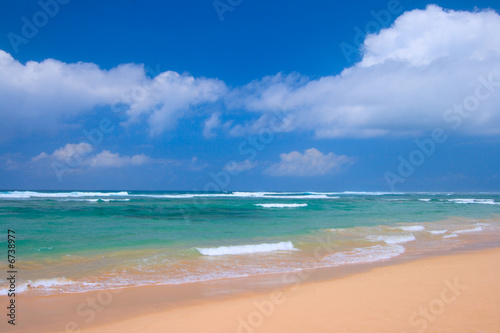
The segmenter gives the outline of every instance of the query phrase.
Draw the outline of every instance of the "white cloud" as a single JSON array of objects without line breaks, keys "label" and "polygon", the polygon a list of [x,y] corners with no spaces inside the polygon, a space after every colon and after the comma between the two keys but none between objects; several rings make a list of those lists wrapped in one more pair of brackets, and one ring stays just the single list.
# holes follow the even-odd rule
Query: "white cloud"
[{"label": "white cloud", "polygon": [[217,101],[226,91],[226,87],[224,83],[215,79],[197,78],[187,75],[181,75],[175,72],[169,71],[158,75],[146,85],[137,88],[137,96],[130,101],[130,108],[127,113],[130,118],[129,122],[135,122],[146,117],[149,124],[150,130],[152,135],[157,135],[166,130],[174,128],[178,119],[186,115],[192,108]]},{"label": "white cloud", "polygon": [[[269,76],[249,84],[233,92],[228,103],[229,108],[243,108],[252,112],[264,114],[284,110],[292,117],[293,122],[288,126],[297,130],[312,130],[319,137],[371,137],[389,135],[417,135],[437,127],[450,127],[451,123],[443,119],[444,113],[456,104],[460,104],[476,93],[480,77],[491,78],[493,91],[488,98],[481,100],[479,106],[456,130],[466,134],[500,134],[500,34],[500,16],[492,11],[473,12],[447,11],[435,6],[429,6],[424,10],[415,10],[402,14],[390,28],[385,29],[376,35],[369,35],[363,46],[364,54],[361,62],[336,76],[328,76],[312,80],[297,74]],[[245,126],[255,131],[256,122]],[[480,87],[480,93],[488,93],[487,87]]]},{"label": "white cloud", "polygon": [[[70,144],[68,143],[63,147],[53,152],[52,156],[56,159],[60,161],[74,161],[79,160],[88,155],[93,151],[93,146],[88,143]],[[39,159],[40,155],[49,156],[43,152],[34,159]]]},{"label": "white cloud", "polygon": [[210,118],[207,119],[204,124],[203,135],[206,138],[212,138],[216,136],[216,130],[220,128],[226,129],[226,130],[230,128],[231,124],[231,122],[230,121],[223,123],[220,121],[221,113],[219,112],[215,112],[211,114]]},{"label": "white cloud", "polygon": [[38,155],[32,158],[31,161],[36,162],[38,161],[46,158],[50,156],[44,152],[43,152]]},{"label": "white cloud", "polygon": [[368,67],[390,61],[400,61],[407,62],[414,66],[426,66],[439,59],[454,59],[483,61],[491,56],[500,52],[500,35],[492,32],[500,25],[500,17],[493,11],[486,11],[473,13],[464,11],[447,11],[435,5],[430,5],[424,10],[414,10],[399,17],[394,23],[392,28],[383,30],[377,35],[368,35],[364,43],[365,54],[360,64],[361,67]]},{"label": "white cloud", "polygon": [[130,157],[128,156],[121,156],[117,153],[112,153],[107,150],[103,150],[102,152],[92,157],[88,160],[88,164],[92,167],[114,167],[137,166],[152,162],[151,158],[143,154],[135,155]]},{"label": "white cloud", "polygon": [[[401,14],[391,27],[381,30],[378,34],[368,35],[362,46],[362,61],[337,75],[311,79],[297,73],[268,76],[231,90],[220,79],[196,78],[190,75],[167,71],[149,79],[142,65],[124,64],[106,71],[91,63],[80,63],[69,64],[50,59],[39,62],[32,61],[22,64],[0,49],[0,140],[24,136],[35,131],[55,131],[67,126],[72,126],[86,114],[94,112],[98,106],[125,105],[126,118],[123,125],[147,122],[150,135],[157,135],[176,126],[177,121],[206,106],[225,101],[226,113],[236,115],[233,123],[221,121],[223,113],[213,113],[205,123],[203,133],[206,138],[213,137],[219,128],[226,129],[229,135],[251,135],[266,127],[278,111],[283,124],[274,132],[312,131],[319,137],[369,137],[395,135],[419,135],[436,127],[452,127],[443,118],[444,113],[476,93],[480,77],[491,78],[490,88],[480,87],[481,93],[489,92],[490,96],[481,100],[476,110],[468,115],[456,130],[463,134],[500,135],[500,33],[500,16],[492,10],[470,12],[446,10],[431,4],[424,10],[414,10]],[[248,113],[256,114],[250,122]]]},{"label": "white cloud", "polygon": [[36,163],[45,159],[49,160],[52,159],[60,163],[69,168],[98,167],[104,167],[117,168],[129,166],[138,166],[154,162],[153,159],[143,154],[131,156],[121,156],[117,153],[113,153],[107,150],[104,150],[97,154],[92,154],[94,147],[87,143],[72,144],[68,144],[56,150],[51,155],[43,152],[31,159],[31,161]]},{"label": "white cloud", "polygon": [[[237,124],[231,128],[228,132],[230,136],[246,136],[261,132],[273,132],[271,133],[289,132],[293,131],[297,126],[293,124],[295,116],[292,114],[288,114],[283,111],[278,113],[271,113],[265,114],[261,116],[256,120],[251,121],[241,124]],[[230,128],[231,123],[229,123]]]},{"label": "white cloud", "polygon": [[274,176],[299,176],[308,177],[325,175],[339,171],[341,168],[353,163],[355,159],[344,155],[337,156],[332,152],[325,154],[314,148],[306,149],[303,154],[297,151],[293,151],[287,154],[286,153],[280,154],[280,162],[272,165],[264,171],[266,174]]},{"label": "white cloud", "polygon": [[142,65],[128,64],[120,65],[109,70],[102,70],[96,64],[82,62],[69,64],[49,58],[41,62],[30,61],[23,65],[7,53],[0,49],[0,139],[21,136],[38,131],[55,131],[74,121],[79,115],[91,113],[95,107],[123,104],[127,109],[128,122],[147,121],[150,126],[150,133],[154,135],[175,127],[176,120],[202,104],[216,101],[225,91],[225,84],[215,79],[195,78],[189,75],[182,75],[169,71],[160,74],[153,78],[148,78]]},{"label": "white cloud", "polygon": [[234,161],[227,163],[223,168],[231,174],[237,174],[241,172],[253,169],[259,164],[255,161],[251,161],[247,159],[247,160],[242,161],[238,162]]}]

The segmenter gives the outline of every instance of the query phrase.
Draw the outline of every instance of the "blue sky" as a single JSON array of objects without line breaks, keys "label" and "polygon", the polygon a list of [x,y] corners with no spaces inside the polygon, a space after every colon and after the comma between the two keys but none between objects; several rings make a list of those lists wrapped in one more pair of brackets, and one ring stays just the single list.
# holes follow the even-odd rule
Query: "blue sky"
[{"label": "blue sky", "polygon": [[0,4],[0,189],[109,190],[152,190],[407,191],[500,191],[500,15],[500,6],[494,1],[358,1],[351,3],[296,1],[81,1],[71,0],[9,1]]}]

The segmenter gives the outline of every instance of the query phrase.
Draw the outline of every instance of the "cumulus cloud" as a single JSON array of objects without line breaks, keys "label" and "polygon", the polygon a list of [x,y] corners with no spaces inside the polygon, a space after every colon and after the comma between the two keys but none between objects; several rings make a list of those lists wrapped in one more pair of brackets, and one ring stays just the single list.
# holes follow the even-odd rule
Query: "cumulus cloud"
[{"label": "cumulus cloud", "polygon": [[[67,144],[63,147],[54,151],[52,155],[56,160],[63,161],[71,161],[78,160],[89,154],[94,150],[93,146],[88,143],[83,143],[76,144]],[[40,157],[43,153],[45,156],[49,156],[44,152],[34,158]]]},{"label": "cumulus cloud", "polygon": [[354,162],[353,158],[343,155],[338,156],[332,152],[325,154],[314,148],[310,148],[301,153],[297,151],[293,151],[287,154],[286,153],[280,154],[280,162],[272,165],[264,171],[267,174],[273,176],[299,176],[308,177],[325,175],[336,172]]},{"label": "cumulus cloud", "polygon": [[148,84],[136,89],[138,93],[136,98],[132,98],[130,102],[130,108],[127,113],[130,117],[129,122],[135,122],[145,117],[149,124],[150,130],[152,135],[157,135],[166,130],[174,128],[178,119],[184,116],[191,110],[199,106],[217,101],[226,91],[226,87],[224,83],[215,79],[197,78],[187,75],[181,75],[175,72],[169,71],[160,74],[152,80]]},{"label": "cumulus cloud", "polygon": [[94,147],[87,143],[71,144],[69,143],[62,147],[56,150],[51,155],[43,152],[31,159],[32,162],[37,162],[45,160],[53,160],[68,168],[94,167],[117,168],[131,166],[138,166],[154,162],[153,159],[143,154],[131,156],[122,156],[117,153],[113,153],[107,150],[104,150],[97,154],[93,153]]},{"label": "cumulus cloud", "polygon": [[402,14],[390,28],[384,29],[378,34],[369,35],[362,46],[363,56],[360,62],[335,76],[327,76],[313,80],[298,74],[268,76],[236,90],[230,97],[228,105],[232,108],[243,108],[253,112],[265,114],[285,109],[288,114],[293,116],[293,123],[289,126],[299,130],[312,130],[319,137],[371,137],[391,135],[418,135],[435,127],[444,127],[452,125],[444,115],[449,110],[475,96],[478,90],[483,97],[473,112],[469,113],[460,128],[454,128],[459,132],[469,134],[500,134],[500,36],[496,33],[500,28],[500,16],[494,11],[467,12],[446,10],[431,4],[424,10],[415,10]]},{"label": "cumulus cloud", "polygon": [[226,129],[226,130],[230,128],[231,124],[231,122],[230,121],[222,123],[221,118],[220,120],[221,114],[220,112],[215,112],[205,121],[203,131],[203,136],[206,138],[212,138],[216,136],[216,130],[220,128]]},{"label": "cumulus cloud", "polygon": [[241,172],[250,170],[255,168],[258,164],[259,163],[255,161],[251,161],[247,159],[247,160],[242,161],[238,162],[234,161],[227,163],[223,168],[231,174],[237,174]]},{"label": "cumulus cloud", "polygon": [[128,156],[121,156],[117,153],[112,153],[107,150],[103,150],[102,152],[92,157],[88,160],[88,164],[92,167],[113,167],[136,166],[142,165],[144,164],[149,163],[153,160],[151,158],[143,154],[135,155],[130,157]]},{"label": "cumulus cloud", "polygon": [[[51,59],[38,62],[32,61],[22,64],[0,49],[0,140],[37,131],[59,130],[101,107],[124,106],[126,118],[122,125],[147,123],[150,136],[175,128],[177,121],[206,106],[223,105],[227,108],[220,113],[214,113],[204,122],[203,135],[207,138],[213,137],[219,128],[224,128],[230,136],[251,135],[269,126],[276,113],[282,113],[282,126],[276,126],[275,132],[312,131],[319,137],[363,137],[417,135],[437,127],[452,127],[453,122],[446,115],[463,119],[459,126],[453,126],[454,131],[463,134],[500,135],[500,34],[500,16],[493,9],[473,12],[446,10],[435,5],[430,5],[423,10],[417,9],[403,13],[390,27],[367,36],[361,48],[362,60],[339,74],[312,79],[298,73],[270,75],[231,90],[219,79],[197,78],[190,75],[166,71],[151,78],[147,76],[142,65],[124,64],[106,71],[91,63],[78,63],[70,64]],[[468,101],[477,102],[473,111],[464,116],[456,107]],[[232,123],[220,121],[224,113],[235,115]]]},{"label": "cumulus cloud", "polygon": [[103,106],[113,107],[118,104],[126,107],[127,122],[148,121],[151,135],[158,134],[165,130],[175,127],[176,120],[202,104],[216,101],[225,91],[225,84],[215,79],[195,78],[187,74],[183,75],[171,71],[163,72],[152,78],[148,78],[142,65],[126,64],[107,70],[100,69],[96,64],[82,62],[70,64],[52,59],[48,59],[40,62],[29,61],[24,65],[0,49],[0,140],[15,136],[20,136],[36,131],[48,131],[60,129],[64,124],[71,124],[78,116],[91,113],[96,107]]},{"label": "cumulus cloud", "polygon": [[415,66],[426,66],[439,59],[458,59],[482,61],[500,52],[500,36],[491,31],[500,24],[500,17],[493,11],[472,12],[460,11],[447,11],[435,5],[430,5],[424,10],[414,10],[399,17],[394,23],[392,28],[383,30],[377,35],[369,35],[364,42],[364,56],[359,66],[368,67],[390,61],[403,61]]}]

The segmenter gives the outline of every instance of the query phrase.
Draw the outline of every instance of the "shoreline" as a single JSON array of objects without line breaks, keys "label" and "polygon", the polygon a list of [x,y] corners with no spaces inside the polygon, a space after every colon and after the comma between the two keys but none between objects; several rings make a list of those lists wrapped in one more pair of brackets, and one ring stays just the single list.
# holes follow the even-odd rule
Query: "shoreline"
[{"label": "shoreline", "polygon": [[[417,222],[341,228],[319,229],[303,235],[269,239],[250,239],[244,242],[220,242],[204,249],[212,253],[201,253],[196,246],[148,248],[134,248],[100,252],[92,250],[85,253],[55,254],[37,249],[39,257],[25,257],[20,268],[24,274],[19,280],[17,291],[30,296],[36,296],[88,292],[111,289],[132,288],[138,286],[172,285],[264,275],[284,274],[298,269],[309,270],[323,269],[342,270],[347,266],[364,265],[373,262],[379,265],[386,261],[390,262],[428,256],[467,247],[486,246],[500,244],[500,220],[498,214],[486,219],[461,218],[457,217],[435,222]],[[5,290],[7,283],[0,282],[0,295],[6,295]],[[219,251],[230,251],[229,255],[220,255]],[[227,245],[237,243],[244,245]]]},{"label": "shoreline", "polygon": [[[36,327],[36,332],[163,332],[168,327],[177,325],[179,332],[197,331],[194,327],[183,329],[178,317],[193,318],[183,322],[190,327],[191,322],[201,323],[208,312],[217,318],[226,318],[226,326],[222,327],[215,320],[211,325],[198,327],[198,331],[202,329],[207,332],[253,332],[258,327],[260,332],[279,332],[282,325],[288,325],[287,320],[300,321],[300,307],[306,312],[314,308],[317,315],[311,315],[310,320],[325,321],[323,308],[334,307],[345,318],[350,317],[339,304],[351,304],[355,310],[357,306],[351,299],[353,295],[367,297],[371,295],[370,302],[358,304],[365,306],[371,302],[397,297],[397,293],[389,289],[384,292],[373,281],[383,276],[388,277],[392,285],[413,281],[427,281],[426,287],[417,292],[407,285],[400,287],[414,296],[399,300],[399,310],[407,308],[435,287],[436,280],[445,288],[445,280],[452,284],[454,278],[460,276],[475,288],[481,280],[494,289],[490,293],[497,296],[495,302],[478,304],[489,294],[482,290],[477,290],[478,302],[468,301],[468,307],[474,310],[479,306],[482,312],[496,312],[496,323],[489,324],[484,317],[478,323],[485,323],[488,332],[500,332],[500,283],[496,277],[500,276],[500,265],[496,265],[500,260],[500,248],[496,243],[464,247],[444,253],[430,253],[415,258],[409,257],[368,264],[352,265],[334,269],[320,269],[290,273],[217,280],[176,285],[137,287],[76,294],[63,294],[47,296],[18,296],[19,303],[17,332],[30,332]],[[411,324],[423,328],[424,322],[418,313],[411,323],[406,319],[406,330],[388,330],[396,332],[418,332]],[[269,322],[279,321],[267,330],[268,312],[272,309],[289,319],[281,321],[269,315]],[[322,323],[332,330],[341,329],[346,332],[358,332],[347,324],[329,327],[327,323]],[[336,290],[335,300],[331,304],[323,299],[326,293]],[[318,304],[302,305],[296,303],[296,299],[306,303],[313,301],[319,295]],[[291,307],[297,314],[289,318],[283,309]],[[245,313],[253,314],[254,318],[245,324]],[[138,327],[146,323],[157,323],[145,329]],[[427,325],[438,325],[437,321],[426,320]],[[3,304],[8,300],[4,295],[0,300]],[[286,332],[293,332],[294,326],[287,328]],[[368,285],[373,285],[373,291],[366,290]],[[371,317],[370,310],[363,314]],[[294,302],[283,302],[287,298]],[[357,322],[353,316],[351,323]],[[447,327],[438,326],[441,330]],[[262,324],[258,325],[262,316]]]}]

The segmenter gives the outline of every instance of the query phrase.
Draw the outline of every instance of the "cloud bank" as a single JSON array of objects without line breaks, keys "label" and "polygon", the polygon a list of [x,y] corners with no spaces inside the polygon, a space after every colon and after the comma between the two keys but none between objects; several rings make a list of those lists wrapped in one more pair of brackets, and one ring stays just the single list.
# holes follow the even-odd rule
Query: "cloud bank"
[{"label": "cloud bank", "polygon": [[314,131],[317,137],[371,137],[393,135],[418,135],[435,127],[448,125],[443,116],[446,111],[475,93],[479,83],[485,79],[490,81],[489,87],[482,87],[484,95],[488,89],[493,90],[481,103],[474,114],[457,130],[464,134],[500,134],[500,36],[495,32],[500,30],[500,17],[495,11],[467,12],[446,10],[431,4],[424,10],[415,10],[402,14],[390,28],[384,29],[378,34],[368,35],[362,47],[363,57],[359,63],[345,70],[339,75],[312,80],[298,74],[269,76],[240,88],[234,92],[229,105],[258,113],[283,110],[294,116],[294,128]]},{"label": "cloud bank", "polygon": [[213,103],[223,95],[226,88],[224,83],[215,79],[195,78],[187,74],[183,75],[171,71],[163,72],[152,78],[147,77],[143,65],[126,64],[107,70],[100,69],[96,64],[82,62],[69,64],[49,58],[41,62],[30,61],[23,65],[7,53],[0,49],[0,138],[21,137],[28,133],[39,132],[56,131],[78,121],[82,115],[93,114],[98,107],[109,107],[115,110],[117,105],[124,106],[127,124],[145,121],[149,124],[149,133],[156,136],[165,130],[174,128],[177,120],[204,103]]},{"label": "cloud bank", "polygon": [[63,167],[67,169],[77,169],[85,167],[91,167],[118,168],[130,166],[138,166],[154,162],[154,160],[144,154],[140,154],[132,156],[125,156],[105,150],[97,154],[93,153],[94,147],[87,143],[83,142],[78,144],[71,144],[69,143],[50,154],[43,152],[31,159],[34,163],[45,160],[50,160],[58,162]]},{"label": "cloud bank", "polygon": [[323,154],[323,153],[314,148],[309,148],[303,153],[296,151],[280,154],[280,162],[272,165],[263,172],[272,176],[296,176],[307,177],[320,176],[336,172],[354,162],[353,158],[342,155],[338,156],[331,152],[327,154]]},{"label": "cloud bank", "polygon": [[[151,137],[175,129],[178,120],[199,111],[208,116],[201,127],[205,138],[215,137],[217,129],[231,135],[249,135],[269,125],[266,120],[279,111],[288,122],[283,131],[311,131],[319,138],[353,137],[362,138],[385,136],[416,136],[437,127],[451,126],[444,115],[478,91],[485,96],[462,124],[452,130],[462,135],[500,135],[500,34],[500,16],[492,10],[471,12],[447,10],[431,4],[425,10],[414,10],[404,13],[389,27],[366,37],[361,49],[362,60],[338,75],[326,76],[313,80],[298,73],[271,75],[232,89],[219,79],[197,78],[190,75],[167,71],[150,78],[146,74],[143,65],[124,64],[106,71],[91,63],[68,64],[52,59],[22,64],[0,49],[0,140],[42,131],[57,131],[80,122],[82,116],[96,113],[100,107],[124,106],[125,114],[123,125],[143,124]],[[214,103],[220,106],[222,101],[225,107],[218,113],[212,113]]]}]

